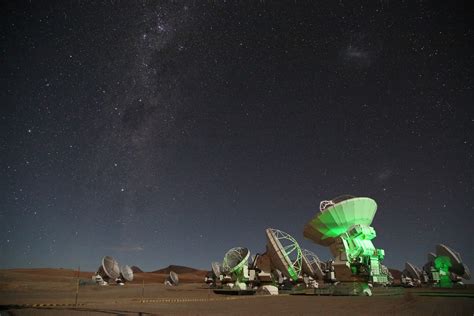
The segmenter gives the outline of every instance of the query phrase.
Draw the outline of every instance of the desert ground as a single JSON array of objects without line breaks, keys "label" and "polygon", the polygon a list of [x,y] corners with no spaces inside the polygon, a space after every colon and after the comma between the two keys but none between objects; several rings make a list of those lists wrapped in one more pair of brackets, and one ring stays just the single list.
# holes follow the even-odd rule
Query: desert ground
[{"label": "desert ground", "polygon": [[180,274],[181,283],[174,287],[167,287],[163,283],[167,273],[136,273],[134,281],[123,286],[98,286],[90,283],[92,272],[82,272],[79,277],[82,281],[79,290],[77,307],[75,301],[77,282],[77,271],[65,269],[14,269],[0,271],[0,315],[220,315],[348,315],[474,315],[474,289],[450,290],[407,289],[399,288],[390,295],[377,295],[376,290],[373,297],[322,296],[308,295],[250,296],[228,296],[214,294],[202,281],[204,272],[198,271]]}]

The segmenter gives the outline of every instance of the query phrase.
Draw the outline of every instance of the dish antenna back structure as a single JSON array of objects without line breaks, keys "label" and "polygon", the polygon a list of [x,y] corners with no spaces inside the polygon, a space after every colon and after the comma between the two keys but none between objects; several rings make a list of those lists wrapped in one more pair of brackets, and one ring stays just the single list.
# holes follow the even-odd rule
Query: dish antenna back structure
[{"label": "dish antenna back structure", "polygon": [[246,281],[248,281],[248,261],[250,254],[249,249],[242,247],[234,247],[227,251],[227,253],[225,254],[222,266],[222,272],[231,276],[233,281],[234,281],[233,288],[240,290],[246,290],[247,288]]},{"label": "dish antenna back structure", "polygon": [[450,272],[458,276],[467,280],[470,280],[471,276],[470,271],[467,265],[462,262],[461,255],[447,246],[443,244],[436,245],[436,252],[437,256],[435,260],[435,266],[436,264],[436,260],[441,257],[444,256],[448,257],[451,264]]},{"label": "dish antenna back structure", "polygon": [[382,272],[381,263],[385,255],[384,250],[375,248],[372,241],[376,236],[375,228],[370,226],[377,210],[377,204],[373,199],[366,197],[356,197],[345,195],[329,201],[322,201],[320,204],[320,211],[304,226],[304,236],[318,244],[329,247],[335,259],[333,263],[336,279],[343,282],[348,281],[359,281],[386,284],[388,283],[388,276]]},{"label": "dish antenna back structure", "polygon": [[416,285],[420,284],[420,283],[422,279],[422,272],[420,268],[409,262],[406,262],[405,265],[405,269],[403,272],[403,274],[411,279],[415,286]]},{"label": "dish antenna back structure", "polygon": [[130,282],[133,281],[133,277],[134,277],[133,271],[130,266],[126,265],[120,268],[120,279],[122,284],[126,282]]},{"label": "dish antenna back structure", "polygon": [[109,256],[105,256],[102,260],[102,264],[101,265],[96,273],[95,278],[98,283],[105,285],[113,281],[116,281],[120,276],[120,270],[118,262],[113,258]]},{"label": "dish antenna back structure", "polygon": [[301,274],[302,268],[302,252],[300,247],[296,240],[290,235],[282,231],[275,229],[269,228],[266,229],[267,243],[267,252],[271,259],[272,265],[277,269],[286,277],[294,281],[297,281]]},{"label": "dish antenna back structure", "polygon": [[170,271],[169,276],[170,283],[175,286],[177,286],[179,283],[179,278],[178,274],[173,271]]},{"label": "dish antenna back structure", "polygon": [[309,276],[313,277],[314,279],[323,280],[324,276],[324,274],[322,264],[317,255],[313,252],[306,249],[302,249],[302,271]]},{"label": "dish antenna back structure", "polygon": [[430,255],[432,260],[427,263],[424,268],[428,271],[428,265],[435,277],[429,277],[436,282],[436,276],[438,276],[440,287],[451,287],[456,284],[462,284],[461,279],[469,280],[471,277],[469,269],[462,261],[461,255],[457,252],[444,244],[438,244],[436,247],[436,254]]},{"label": "dish antenna back structure", "polygon": [[220,277],[221,273],[221,266],[219,262],[212,262],[211,265],[212,271],[214,275],[217,279]]},{"label": "dish antenna back structure", "polygon": [[221,268],[221,264],[218,262],[212,262],[211,265],[211,270],[208,274],[205,279],[206,283],[211,284],[209,285],[213,288],[217,287],[218,281],[221,281],[221,275],[222,277]]}]

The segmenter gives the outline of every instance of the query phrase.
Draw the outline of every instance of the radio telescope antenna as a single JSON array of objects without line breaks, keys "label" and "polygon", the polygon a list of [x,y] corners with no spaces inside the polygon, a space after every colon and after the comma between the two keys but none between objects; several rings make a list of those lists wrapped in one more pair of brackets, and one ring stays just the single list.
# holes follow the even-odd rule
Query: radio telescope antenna
[{"label": "radio telescope antenna", "polygon": [[221,266],[219,262],[212,262],[211,265],[213,274],[218,278],[221,274]]},{"label": "radio telescope antenna", "polygon": [[118,262],[112,257],[108,256],[104,256],[102,260],[102,263],[97,272],[95,277],[96,281],[97,282],[103,285],[106,285],[112,281],[115,281],[120,275],[120,270]]},{"label": "radio telescope antenna", "polygon": [[227,253],[225,254],[222,266],[222,272],[232,275],[235,280],[235,284],[234,286],[242,290],[246,290],[246,281],[248,280],[248,276],[245,274],[248,274],[248,260],[250,255],[250,251],[246,248],[242,247],[234,247],[227,251]]},{"label": "radio telescope antenna", "polygon": [[324,275],[324,274],[322,270],[321,263],[319,259],[315,253],[306,249],[302,249],[302,266],[303,272],[304,272],[310,276],[322,280]]},{"label": "radio telescope antenna", "polygon": [[421,276],[420,269],[411,263],[406,261],[405,268],[409,275],[413,280],[421,280]]},{"label": "radio telescope antenna", "polygon": [[281,273],[294,281],[297,281],[301,273],[302,267],[302,254],[300,246],[292,236],[282,231],[275,229],[269,228],[266,229],[267,241],[267,250],[270,256],[272,262]]},{"label": "radio telescope antenna", "polygon": [[133,277],[134,277],[133,271],[130,266],[126,265],[120,268],[120,279],[121,279],[125,282],[129,282],[133,281]]},{"label": "radio telescope antenna", "polygon": [[[463,262],[460,254],[449,247],[443,244],[436,245],[436,253],[437,257],[435,260],[435,264],[436,268],[440,269],[440,273],[445,270],[446,270],[458,276],[467,280],[471,279],[471,275],[468,267]],[[444,264],[441,262],[444,261]],[[445,267],[441,266],[445,265]]]},{"label": "radio telescope antenna", "polygon": [[325,200],[320,203],[320,211],[305,225],[303,235],[318,244],[329,247],[335,258],[333,264],[336,280],[341,281],[352,282],[354,277],[368,282],[384,284],[388,284],[388,275],[384,273],[380,265],[385,255],[384,249],[376,249],[372,242],[376,235],[375,229],[371,225],[377,210],[377,204],[373,199],[366,197],[355,197],[351,195],[342,195],[329,201]]},{"label": "radio telescope antenna", "polygon": [[179,278],[178,274],[173,271],[170,271],[169,275],[170,283],[173,285],[177,286],[179,283]]}]

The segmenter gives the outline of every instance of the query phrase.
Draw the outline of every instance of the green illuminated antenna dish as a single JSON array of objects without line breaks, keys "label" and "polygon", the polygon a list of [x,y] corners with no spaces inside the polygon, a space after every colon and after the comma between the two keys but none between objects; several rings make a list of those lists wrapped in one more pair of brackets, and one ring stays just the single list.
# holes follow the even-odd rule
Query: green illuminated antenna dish
[{"label": "green illuminated antenna dish", "polygon": [[296,240],[291,235],[276,229],[268,228],[266,229],[267,243],[267,251],[274,266],[283,273],[286,277],[291,279],[294,281],[298,280],[302,270],[302,252]]},{"label": "green illuminated antenna dish", "polygon": [[225,254],[222,266],[222,271],[226,273],[235,274],[239,275],[244,265],[248,264],[248,259],[250,255],[249,249],[241,247],[232,248]]},{"label": "green illuminated antenna dish", "polygon": [[377,210],[377,204],[373,199],[366,197],[359,197],[345,196],[340,198],[336,198],[330,201],[322,201],[320,205],[320,212],[311,220],[305,225],[304,232],[305,237],[323,246],[328,246],[334,243],[336,238],[347,231],[351,226],[358,224],[370,226]]},{"label": "green illuminated antenna dish", "polygon": [[233,283],[229,283],[230,287],[235,290],[247,290],[248,272],[248,261],[250,254],[249,249],[242,247],[236,247],[231,249],[225,254],[224,258],[221,271],[227,276],[231,276]]},{"label": "green illuminated antenna dish", "polygon": [[443,256],[448,258],[451,264],[450,271],[451,272],[467,280],[469,280],[471,277],[469,269],[462,261],[460,254],[449,247],[443,244],[438,244],[436,247],[436,253],[437,257]]}]

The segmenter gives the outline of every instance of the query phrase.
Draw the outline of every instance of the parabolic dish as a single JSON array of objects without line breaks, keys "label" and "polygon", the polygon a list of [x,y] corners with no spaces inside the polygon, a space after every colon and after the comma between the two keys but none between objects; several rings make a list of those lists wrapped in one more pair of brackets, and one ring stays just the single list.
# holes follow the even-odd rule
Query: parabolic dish
[{"label": "parabolic dish", "polygon": [[420,271],[421,270],[409,262],[406,262],[405,267],[405,268],[408,272],[410,277],[413,279],[420,280],[421,278]]},{"label": "parabolic dish", "polygon": [[436,252],[437,256],[444,256],[449,258],[452,265],[450,268],[450,272],[451,272],[465,279],[470,279],[470,272],[468,268],[462,261],[460,254],[447,246],[443,244],[438,244],[436,247]]},{"label": "parabolic dish", "polygon": [[313,277],[315,277],[319,279],[322,279],[324,274],[323,273],[319,258],[317,256],[315,253],[306,249],[302,249],[302,268],[305,273]]},{"label": "parabolic dish", "polygon": [[428,262],[434,263],[434,262],[436,258],[436,254],[432,252],[430,252],[429,254],[428,252],[427,258]]},{"label": "parabolic dish", "polygon": [[231,249],[225,254],[223,263],[222,268],[226,273],[232,273],[240,269],[248,263],[248,259],[250,255],[250,251],[246,248],[242,247],[236,247]]},{"label": "parabolic dish", "polygon": [[179,279],[178,274],[173,271],[170,271],[169,277],[172,284],[174,285],[178,285],[179,283]]},{"label": "parabolic dish", "polygon": [[352,226],[358,224],[370,226],[377,210],[377,204],[373,199],[366,197],[357,197],[343,200],[328,207],[319,213],[305,225],[304,232],[304,236],[323,246],[328,246],[334,243],[334,239],[347,231]]},{"label": "parabolic dish", "polygon": [[302,267],[302,253],[298,243],[291,235],[276,229],[266,228],[267,242],[267,251],[271,259],[273,265],[283,273],[287,277],[295,281],[297,280],[301,273]]},{"label": "parabolic dish", "polygon": [[461,260],[459,254],[447,246],[443,244],[438,244],[436,247],[436,252],[437,256],[445,256],[449,258],[450,258],[452,264],[459,263],[457,264],[461,264]]},{"label": "parabolic dish", "polygon": [[221,267],[219,262],[212,262],[211,264],[212,270],[215,276],[219,277],[221,274]]},{"label": "parabolic dish", "polygon": [[113,258],[109,256],[105,256],[102,260],[102,268],[106,274],[109,278],[114,279],[118,278],[120,275],[120,270],[118,262]]},{"label": "parabolic dish", "polygon": [[133,281],[133,272],[131,268],[127,265],[120,267],[120,273],[124,280],[129,282]]},{"label": "parabolic dish", "polygon": [[302,271],[306,274],[310,276],[315,276],[316,273],[315,272],[309,260],[306,255],[306,249],[302,249]]}]

